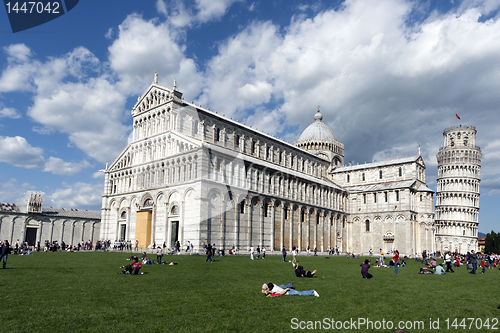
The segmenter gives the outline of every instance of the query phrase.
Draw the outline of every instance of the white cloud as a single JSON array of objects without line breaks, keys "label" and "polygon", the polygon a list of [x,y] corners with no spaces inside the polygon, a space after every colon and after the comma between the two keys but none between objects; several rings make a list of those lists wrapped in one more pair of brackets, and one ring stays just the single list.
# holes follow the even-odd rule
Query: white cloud
[{"label": "white cloud", "polygon": [[54,157],[50,157],[46,162],[43,171],[46,172],[50,172],[57,175],[71,176],[79,173],[85,168],[91,167],[90,163],[86,161],[76,162],[66,162],[59,158]]},{"label": "white cloud", "polygon": [[36,60],[31,60],[32,51],[24,44],[13,44],[3,48],[7,56],[8,65],[3,71],[0,77],[0,92],[25,91],[29,91],[33,90],[33,76],[39,68],[40,62]]},{"label": "white cloud", "polygon": [[481,190],[485,192],[484,194],[491,196],[496,196],[494,195],[500,194],[500,176],[496,176],[496,177],[481,180]]},{"label": "white cloud", "polygon": [[127,94],[141,94],[145,88],[153,81],[154,71],[158,72],[159,78],[159,83],[168,86],[172,86],[175,77],[180,84],[179,88],[185,95],[192,96],[198,95],[204,82],[197,70],[196,65],[192,59],[188,59],[183,53],[185,48],[180,42],[178,32],[169,27],[167,23],[160,23],[156,20],[146,21],[139,16],[135,14],[127,17],[119,27],[118,38],[108,47],[110,54],[109,58],[111,67],[121,80],[116,84],[119,90]]},{"label": "white cloud", "polygon": [[274,77],[271,75],[268,60],[282,42],[277,32],[277,27],[268,22],[252,24],[239,34],[229,39],[219,47],[219,54],[211,59],[208,65],[206,77],[206,86],[203,93],[198,100],[199,104],[207,105],[221,113],[238,118],[243,118],[242,110],[251,110],[257,105],[269,101],[271,93],[275,93]]},{"label": "white cloud", "polygon": [[[124,114],[125,96],[116,90],[115,86],[102,77],[92,78],[85,82],[73,83],[58,83],[58,89],[48,94],[40,94],[35,97],[33,106],[29,108],[28,115],[33,119],[49,129],[67,133],[71,142],[89,156],[101,162],[108,160],[110,156],[116,156],[125,146],[129,127],[122,125]],[[45,90],[46,86],[40,89]]]},{"label": "white cloud", "polygon": [[108,39],[112,39],[114,31],[114,29],[113,28],[109,28],[105,35],[105,38]]},{"label": "white cloud", "polygon": [[258,81],[253,84],[247,83],[241,87],[237,91],[238,97],[239,97],[248,102],[252,102],[256,104],[260,104],[269,102],[273,89],[272,85],[267,82]]},{"label": "white cloud", "polygon": [[220,17],[224,16],[227,11],[232,4],[239,0],[196,0],[197,10],[198,8],[197,19],[201,22],[207,22],[213,20],[219,19]]},{"label": "white cloud", "polygon": [[104,179],[105,177],[104,178],[104,173],[100,171],[96,171],[98,172],[94,172],[92,175],[92,178],[97,179],[101,178]]},{"label": "white cloud", "polygon": [[15,62],[17,61],[24,62],[28,61],[32,54],[30,48],[26,46],[26,45],[22,43],[23,44],[13,44],[3,48],[8,57],[8,61],[11,62]]},{"label": "white cloud", "polygon": [[80,182],[72,184],[63,183],[63,188],[57,189],[51,193],[47,199],[47,202],[50,202],[52,206],[57,207],[68,208],[91,209],[99,209],[96,207],[100,207],[101,199],[103,188],[103,184],[91,184]]},{"label": "white cloud", "polygon": [[[313,17],[295,16],[288,27],[281,28],[270,22],[255,22],[220,44],[219,51],[209,62],[203,92],[197,102],[234,118],[247,119],[247,123],[261,128],[261,117],[270,102],[279,102],[277,110],[269,110],[282,126],[276,126],[276,134],[289,138],[298,137],[302,130],[312,122],[316,106],[320,105],[324,121],[345,145],[346,159],[361,163],[372,160],[374,156],[383,158],[414,155],[420,144],[428,166],[436,166],[435,157],[445,128],[454,124],[454,113],[459,112],[464,123],[469,122],[481,127],[478,133],[478,144],[485,138],[492,138],[500,120],[497,108],[500,98],[496,88],[500,83],[500,43],[500,22],[497,16],[486,22],[477,21],[481,15],[492,11],[492,3],[477,7],[470,5],[455,12],[442,14],[434,13],[424,21],[408,24],[410,12],[417,9],[415,2],[390,0],[378,1],[346,1],[339,9],[323,11]],[[259,81],[270,84],[270,89],[257,89]],[[500,155],[500,147],[493,152]]]},{"label": "white cloud", "polygon": [[0,202],[7,203],[14,203],[20,205],[26,205],[28,200],[30,191],[34,191],[35,187],[27,183],[19,184],[17,180],[13,178],[4,183],[0,183]]},{"label": "white cloud", "polygon": [[13,137],[4,137],[0,136],[0,162],[8,163],[17,167],[21,167],[29,169],[40,167],[44,165],[43,149],[38,147],[33,147],[27,142],[25,138],[19,136]]},{"label": "white cloud", "polygon": [[53,131],[45,127],[42,127],[34,126],[32,129],[33,132],[44,135],[48,135],[52,133]]},{"label": "white cloud", "polygon": [[167,6],[166,2],[163,0],[157,0],[156,4],[156,8],[158,12],[166,16],[168,15]]},{"label": "white cloud", "polygon": [[0,105],[0,119],[3,118],[9,118],[16,119],[21,118],[21,116],[17,111],[15,108],[3,108],[1,102]]},{"label": "white cloud", "polygon": [[[194,6],[190,6],[181,1],[173,1],[157,0],[156,5],[157,11],[168,19],[168,23],[175,27],[184,28],[197,24],[201,24],[221,19],[227,12],[232,5],[237,2],[241,2],[241,0],[196,0]],[[253,11],[254,4],[252,4],[248,10]]]}]

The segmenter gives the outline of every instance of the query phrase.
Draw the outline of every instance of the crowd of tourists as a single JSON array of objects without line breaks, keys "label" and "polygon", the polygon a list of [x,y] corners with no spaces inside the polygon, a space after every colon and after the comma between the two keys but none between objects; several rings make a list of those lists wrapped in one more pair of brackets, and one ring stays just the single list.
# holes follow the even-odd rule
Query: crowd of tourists
[{"label": "crowd of tourists", "polygon": [[[443,275],[447,273],[454,273],[453,269],[462,266],[466,266],[470,274],[476,274],[477,269],[481,268],[481,274],[485,274],[487,269],[493,269],[497,267],[500,269],[500,255],[496,254],[477,253],[473,250],[465,254],[453,253],[449,251],[445,253],[436,252],[428,254],[424,249],[420,257],[417,253],[415,256],[415,262],[423,264],[419,271],[420,274],[428,274]],[[394,268],[397,275],[399,272],[399,266],[404,267],[408,258],[405,256],[403,260],[399,260],[399,254],[396,249],[387,266],[385,263],[383,250],[380,248],[380,256],[373,267],[385,267]],[[367,259],[361,264],[363,278],[371,278],[374,276],[369,274],[368,270],[372,265],[371,261]],[[443,260],[439,264],[438,260]]]}]

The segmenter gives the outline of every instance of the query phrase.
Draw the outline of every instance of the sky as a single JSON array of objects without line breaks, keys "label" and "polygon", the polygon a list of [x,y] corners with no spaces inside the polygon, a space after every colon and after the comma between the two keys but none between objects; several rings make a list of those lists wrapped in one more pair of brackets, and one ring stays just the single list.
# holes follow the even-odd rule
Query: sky
[{"label": "sky", "polygon": [[319,106],[325,122],[345,146],[345,160],[355,164],[415,155],[419,146],[426,165],[427,185],[436,190],[437,165],[436,154],[443,145],[443,131],[450,126],[471,125],[477,128],[477,144],[482,150],[479,232],[499,231],[500,163],[500,0],[409,1],[399,0],[300,1],[290,0],[263,1],[239,0],[106,0],[83,0],[69,12],[52,21],[25,31],[12,33],[6,11],[0,8],[0,202],[25,204],[31,190],[43,194],[44,206],[100,210],[104,181],[102,170],[118,156],[130,139],[132,120],[130,112],[137,99],[150,85],[157,70],[159,83],[171,87],[175,79],[185,99],[291,142],[296,141],[304,129],[314,121],[313,116]]}]

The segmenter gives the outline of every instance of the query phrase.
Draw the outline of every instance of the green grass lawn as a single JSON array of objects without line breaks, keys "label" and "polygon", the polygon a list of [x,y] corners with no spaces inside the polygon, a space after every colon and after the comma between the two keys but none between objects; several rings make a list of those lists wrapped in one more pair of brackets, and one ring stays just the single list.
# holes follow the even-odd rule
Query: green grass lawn
[{"label": "green grass lawn", "polygon": [[[205,256],[163,256],[164,260],[177,262],[178,266],[156,265],[143,265],[142,271],[148,274],[137,276],[117,275],[130,253],[37,253],[32,256],[9,256],[6,270],[0,269],[1,323],[3,332],[71,332],[80,331],[119,332],[276,332],[291,331],[303,321],[302,327],[306,327],[308,321],[321,321],[324,325],[324,318],[347,321],[365,318],[373,322],[380,321],[424,321],[425,329],[412,329],[408,332],[489,331],[486,327],[479,331],[474,325],[447,329],[445,319],[450,318],[449,325],[456,318],[481,318],[482,322],[500,317],[498,290],[499,269],[487,270],[485,275],[470,275],[464,266],[456,269],[456,273],[442,276],[417,274],[422,264],[411,261],[395,276],[393,269],[371,268],[374,279],[362,280],[359,265],[363,259],[346,259],[342,257],[299,257],[299,262],[307,270],[318,269],[315,279],[296,278],[291,264],[282,262],[280,257],[269,257],[264,260],[251,261],[247,256],[216,258],[216,263],[205,263]],[[321,297],[289,296],[269,298],[261,294],[262,283],[287,284],[293,278],[296,290],[315,289]],[[396,329],[369,329],[365,326],[350,329],[357,332],[392,332]],[[440,329],[428,329],[430,320],[439,320]],[[500,323],[495,326],[500,331]]]}]

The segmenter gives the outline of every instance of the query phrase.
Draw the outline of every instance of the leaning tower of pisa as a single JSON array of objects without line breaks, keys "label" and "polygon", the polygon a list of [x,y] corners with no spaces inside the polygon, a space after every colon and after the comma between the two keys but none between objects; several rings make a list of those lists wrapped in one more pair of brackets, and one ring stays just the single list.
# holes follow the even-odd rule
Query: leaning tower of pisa
[{"label": "leaning tower of pisa", "polygon": [[464,127],[460,125],[446,129],[443,133],[444,145],[437,154],[438,170],[436,204],[435,210],[436,216],[435,220],[436,232],[436,249],[442,251],[449,251],[463,253],[473,250],[477,251],[479,199],[481,156],[481,149],[475,145],[476,135],[476,128],[468,125]]}]

